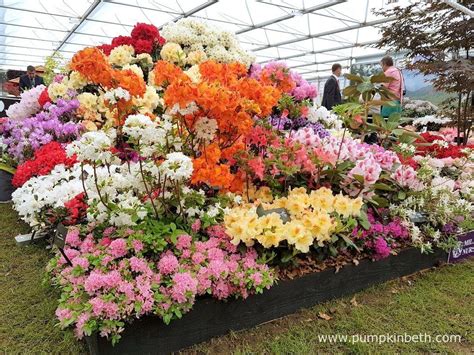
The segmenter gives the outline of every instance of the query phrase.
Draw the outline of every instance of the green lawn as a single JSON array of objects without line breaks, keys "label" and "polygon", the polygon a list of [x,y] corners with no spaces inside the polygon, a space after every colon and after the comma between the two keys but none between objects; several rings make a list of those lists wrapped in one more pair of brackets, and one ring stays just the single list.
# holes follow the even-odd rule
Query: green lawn
[{"label": "green lawn", "polygon": [[[474,259],[460,264],[446,266],[371,288],[354,296],[326,303],[250,330],[234,333],[194,347],[184,353],[229,353],[230,348],[235,353],[312,353],[318,352],[383,353],[403,352],[444,353],[474,353],[474,272]],[[58,353],[77,354],[86,352],[84,345],[74,340],[71,332],[61,331],[56,325],[54,315],[57,293],[43,284],[45,266],[50,256],[43,244],[23,247],[16,246],[13,237],[26,230],[8,205],[0,205],[0,353]],[[318,335],[341,334],[353,335],[360,334],[382,335],[380,334],[413,334],[426,333],[431,335],[444,334],[461,335],[461,343],[384,343],[324,343],[318,339]]]}]

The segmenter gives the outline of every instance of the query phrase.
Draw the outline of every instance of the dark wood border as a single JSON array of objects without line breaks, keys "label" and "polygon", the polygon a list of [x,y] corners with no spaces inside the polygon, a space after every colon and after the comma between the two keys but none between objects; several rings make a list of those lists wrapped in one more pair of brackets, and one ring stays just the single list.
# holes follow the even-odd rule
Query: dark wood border
[{"label": "dark wood border", "polygon": [[432,255],[421,254],[419,249],[411,248],[402,251],[397,255],[375,262],[363,259],[358,266],[348,265],[336,272],[332,269],[306,275],[297,279],[281,281],[262,294],[251,296],[245,300],[231,300],[224,302],[211,299],[198,299],[192,310],[181,319],[172,321],[170,325],[165,325],[158,317],[148,316],[135,321],[127,326],[118,344],[113,347],[107,339],[96,335],[87,339],[90,353],[94,355],[111,354],[167,354],[230,332],[253,327],[257,325],[295,312],[303,308],[307,308],[328,300],[351,294],[377,284],[435,266],[447,259],[447,253],[437,249]]}]

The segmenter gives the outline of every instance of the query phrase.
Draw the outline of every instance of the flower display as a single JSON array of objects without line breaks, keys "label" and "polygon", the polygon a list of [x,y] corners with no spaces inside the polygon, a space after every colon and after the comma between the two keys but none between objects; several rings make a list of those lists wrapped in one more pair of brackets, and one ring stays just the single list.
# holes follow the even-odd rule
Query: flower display
[{"label": "flower display", "polygon": [[[357,261],[364,258],[379,260],[395,254],[402,248],[416,246],[423,252],[456,246],[455,233],[474,229],[474,152],[470,137],[463,137],[465,146],[450,127],[418,134],[398,117],[380,121],[374,113],[372,124],[367,122],[367,105],[352,101],[334,107],[332,112],[313,103],[318,90],[284,63],[272,61],[263,66],[253,63],[253,57],[242,49],[235,35],[188,18],[163,26],[161,32],[153,24],[136,24],[128,36],[117,36],[108,44],[82,49],[73,55],[66,72],[56,75],[52,83],[23,93],[21,102],[9,110],[9,117],[0,120],[1,159],[17,168],[14,178],[13,208],[33,230],[57,230],[60,222],[68,228],[63,255],[57,251],[47,267],[51,281],[62,292],[56,314],[62,328],[73,327],[77,338],[98,334],[117,342],[127,323],[148,315],[159,316],[166,324],[188,312],[199,297],[211,297],[221,300],[264,292],[276,279]],[[437,113],[417,110],[415,125],[431,129],[444,123],[426,117]]]},{"label": "flower display", "polygon": [[403,110],[404,116],[409,117],[422,117],[428,115],[433,115],[438,111],[438,107],[429,101],[421,100],[417,100],[406,97],[403,101]]}]

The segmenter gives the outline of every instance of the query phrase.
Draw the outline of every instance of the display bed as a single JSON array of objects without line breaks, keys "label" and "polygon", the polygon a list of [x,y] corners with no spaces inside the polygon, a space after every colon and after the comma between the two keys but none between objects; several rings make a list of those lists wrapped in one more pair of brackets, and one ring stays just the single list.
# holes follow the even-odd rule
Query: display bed
[{"label": "display bed", "polygon": [[278,318],[331,299],[351,294],[373,285],[413,273],[439,264],[447,259],[446,251],[436,250],[432,255],[421,254],[419,249],[410,248],[402,251],[397,255],[375,262],[368,260],[361,261],[358,266],[348,265],[336,272],[333,268],[310,274],[291,280],[283,280],[262,294],[250,296],[247,300],[235,300],[223,302],[212,299],[201,299],[196,302],[192,311],[167,325],[157,317],[148,316],[127,325],[118,344],[114,346],[106,339],[97,335],[87,338],[90,354],[167,354],[230,332],[252,327]]}]

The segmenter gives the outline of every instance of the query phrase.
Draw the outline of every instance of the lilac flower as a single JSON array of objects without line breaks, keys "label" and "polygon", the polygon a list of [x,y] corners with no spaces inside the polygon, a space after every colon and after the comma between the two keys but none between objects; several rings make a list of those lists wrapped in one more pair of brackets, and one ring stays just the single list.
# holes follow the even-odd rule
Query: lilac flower
[{"label": "lilac flower", "polygon": [[82,130],[82,125],[74,121],[74,115],[75,111],[79,106],[78,100],[73,100],[67,101],[59,98],[56,104],[48,103],[44,106],[44,110],[33,116],[20,121],[9,119],[0,126],[0,134],[4,137],[4,142],[8,147],[7,152],[20,163],[32,157],[35,151],[42,146],[54,140],[60,143],[67,143],[76,139],[80,134]]},{"label": "lilac flower", "polygon": [[330,135],[328,131],[318,122],[312,123],[305,118],[301,117],[296,119],[291,119],[287,117],[273,116],[269,118],[269,122],[273,128],[282,131],[286,131],[293,130],[295,131],[307,127],[312,129],[314,133],[318,135],[320,138],[324,138]]}]

